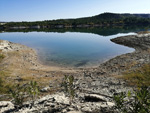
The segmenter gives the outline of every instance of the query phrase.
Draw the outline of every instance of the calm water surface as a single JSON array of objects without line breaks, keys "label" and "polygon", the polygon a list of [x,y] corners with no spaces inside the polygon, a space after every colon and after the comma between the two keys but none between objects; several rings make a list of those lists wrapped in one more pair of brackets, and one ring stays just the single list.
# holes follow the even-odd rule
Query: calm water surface
[{"label": "calm water surface", "polygon": [[[134,49],[119,45],[112,42],[109,40],[112,38],[129,34],[129,33],[119,34],[116,35],[104,36],[99,35],[90,33],[68,32],[63,33],[47,32],[30,32],[26,33],[20,32],[3,32],[5,33],[0,33],[0,39],[4,40],[8,40],[12,42],[19,43],[28,46],[37,50],[39,59],[45,64],[48,65],[59,66],[63,66],[67,67],[69,66],[76,67],[80,67],[97,66],[98,64],[103,62],[118,55],[120,55],[126,53],[132,52],[135,50]],[[130,33],[130,34],[134,34],[132,33]]]}]

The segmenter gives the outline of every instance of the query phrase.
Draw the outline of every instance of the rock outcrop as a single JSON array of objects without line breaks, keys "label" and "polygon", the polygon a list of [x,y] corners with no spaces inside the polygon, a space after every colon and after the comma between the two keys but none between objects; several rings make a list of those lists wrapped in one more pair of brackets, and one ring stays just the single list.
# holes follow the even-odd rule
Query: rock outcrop
[{"label": "rock outcrop", "polygon": [[32,106],[30,102],[23,103],[25,104],[18,109],[16,109],[12,103],[8,101],[1,101],[0,104],[0,112],[3,113],[10,113],[8,112],[15,113],[56,113],[76,113],[91,112],[95,111],[96,112],[95,110],[97,110],[97,112],[100,112],[104,110],[106,111],[102,113],[105,113],[109,111],[107,110],[111,108],[115,105],[114,104],[113,102],[108,102],[108,100],[103,96],[101,96],[97,94],[86,94],[86,95],[83,93],[77,93],[78,95],[79,96],[75,97],[74,101],[71,105],[70,103],[69,100],[70,102],[69,98],[64,95],[64,93],[56,93],[58,94],[48,95],[39,99],[34,102],[34,106],[33,104]]}]

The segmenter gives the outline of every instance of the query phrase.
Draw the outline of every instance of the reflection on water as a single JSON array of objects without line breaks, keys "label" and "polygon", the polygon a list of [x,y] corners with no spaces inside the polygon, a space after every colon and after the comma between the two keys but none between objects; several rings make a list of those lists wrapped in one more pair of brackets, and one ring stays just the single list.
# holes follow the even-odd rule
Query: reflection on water
[{"label": "reflection on water", "polygon": [[102,36],[106,36],[115,35],[119,33],[123,33],[136,32],[148,30],[150,29],[150,26],[140,26],[142,25],[138,26],[133,25],[131,26],[121,26],[105,27],[94,27],[78,28],[61,28],[51,29],[47,28],[41,29],[43,28],[39,29],[0,29],[0,32],[4,32],[2,31],[9,32],[55,32],[59,33],[72,32],[89,33],[97,34]]},{"label": "reflection on water", "polygon": [[[134,49],[119,45],[112,42],[109,40],[112,38],[129,34],[133,34],[133,32],[144,31],[145,29],[146,28],[133,27],[129,26],[131,27],[107,28],[96,28],[64,29],[28,29],[14,30],[10,30],[6,32],[0,33],[0,39],[4,40],[8,40],[12,42],[19,43],[26,45],[35,49],[36,49],[40,60],[45,64],[50,65],[64,66],[69,67],[67,66],[79,67],[96,66],[105,61],[118,55],[131,52],[135,50]],[[146,30],[148,29],[147,27]],[[37,30],[36,32],[34,31]]]},{"label": "reflection on water", "polygon": [[121,34],[106,36],[102,36],[94,34],[88,33],[83,33],[71,32],[61,33],[47,32],[49,33],[43,32],[30,32],[26,33],[18,32],[14,32],[8,33],[10,32],[0,33],[0,39],[7,40],[14,42],[23,44],[33,48],[37,50],[38,52],[39,59],[45,64],[49,65],[66,66],[71,66],[75,67],[88,66],[99,65],[97,64],[101,63],[106,60],[118,55],[134,51],[135,50],[124,46],[118,45],[110,41],[111,38],[114,38],[118,36],[127,35],[125,34]]}]

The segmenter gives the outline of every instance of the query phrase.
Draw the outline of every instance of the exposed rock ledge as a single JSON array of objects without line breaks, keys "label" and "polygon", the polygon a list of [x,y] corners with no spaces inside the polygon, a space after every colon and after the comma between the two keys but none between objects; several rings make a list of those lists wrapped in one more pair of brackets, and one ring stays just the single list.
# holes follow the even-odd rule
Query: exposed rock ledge
[{"label": "exposed rock ledge", "polygon": [[115,78],[111,75],[120,75],[124,72],[128,70],[133,70],[145,64],[149,63],[150,57],[150,34],[135,35],[120,37],[110,40],[113,41],[113,42],[135,48],[135,52],[126,54],[119,56],[118,56],[102,64],[99,67],[95,68],[83,69],[77,73],[68,73],[75,76],[75,84],[78,89],[77,89],[75,98],[75,102],[71,105],[69,103],[69,99],[61,92],[56,92],[56,93],[52,95],[48,95],[36,101],[34,106],[32,106],[31,110],[29,106],[30,102],[24,104],[24,105],[25,106],[18,110],[14,109],[14,105],[10,102],[0,102],[0,112],[19,112],[21,113],[25,112],[32,113],[30,112],[37,113],[39,112],[44,113],[52,113],[56,112],[63,113],[80,113],[84,112],[99,113],[104,113],[108,112],[109,113],[113,112],[112,110],[114,104],[113,101],[112,97],[114,93],[125,92],[129,90],[132,90],[132,88],[127,86],[126,82]]},{"label": "exposed rock ledge", "polygon": [[[7,101],[0,102],[0,112],[8,113],[12,112],[10,113],[56,113],[54,112],[63,113],[78,113],[87,112],[91,112],[95,111],[95,113],[99,113],[97,112],[101,110],[102,111],[109,111],[106,109],[108,109],[115,105],[114,104],[113,102],[108,102],[108,98],[106,99],[102,96],[101,96],[94,94],[86,94],[86,97],[84,93],[79,93],[78,98],[75,99],[75,102],[70,105],[69,102],[69,98],[64,95],[64,93],[58,93],[56,94],[48,95],[39,99],[38,101],[37,99],[32,107],[30,107],[31,103],[29,102],[24,103],[22,109],[16,110],[14,106],[11,102]],[[90,99],[95,99],[91,101],[90,100]],[[96,111],[97,109],[98,111]]]}]

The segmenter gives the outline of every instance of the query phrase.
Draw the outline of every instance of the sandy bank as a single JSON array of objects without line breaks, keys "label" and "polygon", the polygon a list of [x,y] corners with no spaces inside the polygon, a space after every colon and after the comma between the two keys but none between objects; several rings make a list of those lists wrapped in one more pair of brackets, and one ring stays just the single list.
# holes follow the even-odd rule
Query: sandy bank
[{"label": "sandy bank", "polygon": [[1,54],[4,54],[5,56],[4,60],[0,63],[0,67],[1,71],[5,71],[5,72],[9,73],[7,77],[6,76],[6,80],[14,82],[19,80],[24,81],[28,81],[35,80],[41,83],[41,84],[45,84],[49,85],[50,82],[54,83],[55,82],[58,80],[59,82],[59,78],[62,78],[64,74],[69,73],[76,73],[76,70],[67,68],[68,69],[64,68],[48,66],[47,66],[40,64],[38,60],[37,61],[37,56],[36,51],[26,46],[20,44],[14,43],[4,40],[0,40],[0,46]]}]

